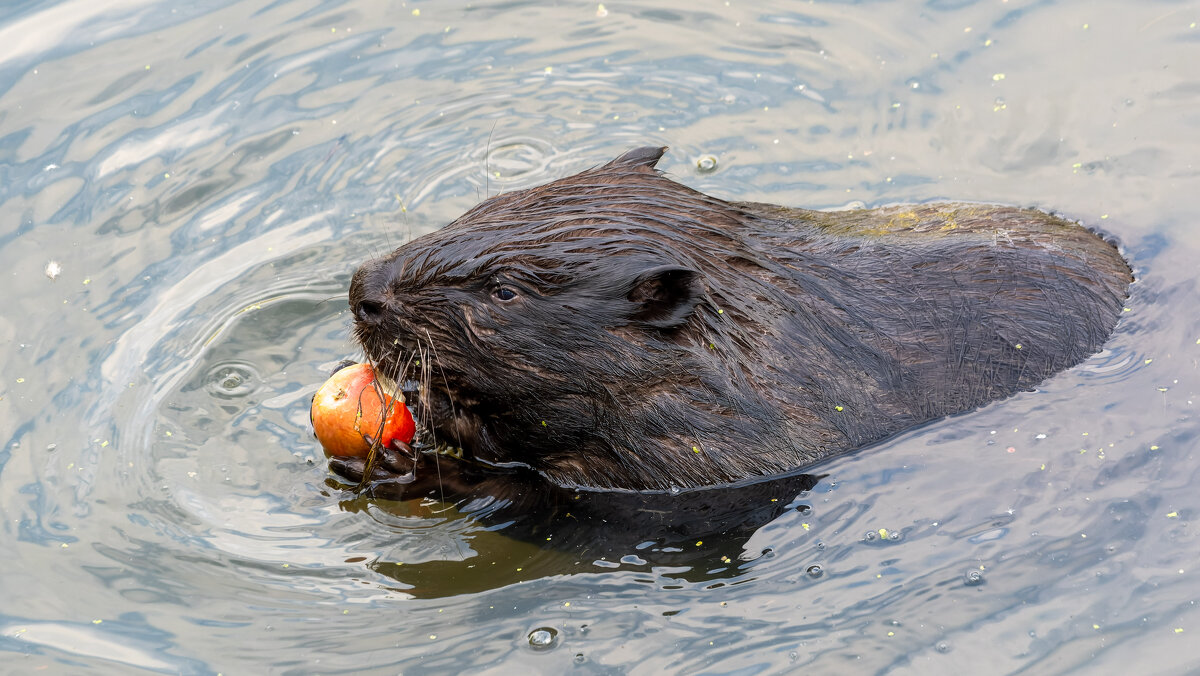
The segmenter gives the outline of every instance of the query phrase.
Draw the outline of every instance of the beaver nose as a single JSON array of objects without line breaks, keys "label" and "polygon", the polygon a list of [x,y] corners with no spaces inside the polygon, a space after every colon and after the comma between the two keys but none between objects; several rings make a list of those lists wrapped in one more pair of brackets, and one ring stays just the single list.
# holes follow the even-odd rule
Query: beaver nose
[{"label": "beaver nose", "polygon": [[393,275],[389,261],[385,259],[376,259],[362,264],[352,277],[349,292],[349,302],[352,313],[356,321],[362,325],[372,327],[380,326],[385,320],[395,304],[391,300],[391,290]]},{"label": "beaver nose", "polygon": [[353,312],[356,320],[362,323],[370,325],[377,325],[381,323],[386,313],[386,307],[384,302],[379,299],[366,298],[358,301],[353,308]]}]

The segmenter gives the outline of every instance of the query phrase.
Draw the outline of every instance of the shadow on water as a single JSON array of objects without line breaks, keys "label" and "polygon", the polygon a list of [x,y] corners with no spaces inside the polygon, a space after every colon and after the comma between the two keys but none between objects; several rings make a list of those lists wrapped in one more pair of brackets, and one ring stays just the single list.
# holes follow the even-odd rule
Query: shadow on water
[{"label": "shadow on water", "polygon": [[[498,495],[481,491],[452,505],[427,499],[385,500],[359,495],[339,503],[346,512],[363,512],[375,507],[401,519],[438,515],[446,521],[437,528],[447,531],[453,522],[462,521],[460,559],[412,562],[376,560],[369,568],[400,583],[404,592],[418,598],[435,598],[480,592],[542,578],[581,573],[662,568],[658,573],[685,583],[719,586],[744,574],[746,565],[768,552],[743,552],[748,539],[760,528],[789,510],[807,511],[809,506],[799,501],[826,475],[794,474],[718,487],[675,492],[643,492],[563,489],[532,481]],[[329,486],[347,490],[353,488],[330,478]]]}]

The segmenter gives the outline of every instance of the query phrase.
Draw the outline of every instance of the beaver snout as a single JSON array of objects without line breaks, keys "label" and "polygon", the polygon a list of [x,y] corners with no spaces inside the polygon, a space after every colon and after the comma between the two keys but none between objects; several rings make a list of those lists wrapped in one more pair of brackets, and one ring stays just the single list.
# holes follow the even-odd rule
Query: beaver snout
[{"label": "beaver snout", "polygon": [[365,327],[376,328],[383,324],[390,314],[396,314],[396,308],[390,307],[395,304],[390,302],[386,286],[375,286],[371,288],[361,284],[356,289],[353,285],[350,296],[350,306],[356,322]]},{"label": "beaver snout", "polygon": [[391,266],[381,259],[364,263],[355,273],[351,282],[349,294],[349,304],[355,320],[363,326],[372,328],[380,326],[390,314],[394,315],[398,309],[390,291],[392,284]]}]

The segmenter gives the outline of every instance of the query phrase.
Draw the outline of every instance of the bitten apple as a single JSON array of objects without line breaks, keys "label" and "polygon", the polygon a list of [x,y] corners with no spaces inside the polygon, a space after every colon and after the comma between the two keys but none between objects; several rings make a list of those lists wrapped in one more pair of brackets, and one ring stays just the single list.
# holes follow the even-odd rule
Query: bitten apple
[{"label": "bitten apple", "polygon": [[377,439],[386,447],[394,440],[410,443],[415,433],[415,423],[401,396],[391,397],[378,387],[374,371],[369,364],[361,363],[346,367],[333,374],[321,387],[313,398],[310,417],[316,435],[327,455],[345,457],[366,456],[371,446],[365,437]]}]

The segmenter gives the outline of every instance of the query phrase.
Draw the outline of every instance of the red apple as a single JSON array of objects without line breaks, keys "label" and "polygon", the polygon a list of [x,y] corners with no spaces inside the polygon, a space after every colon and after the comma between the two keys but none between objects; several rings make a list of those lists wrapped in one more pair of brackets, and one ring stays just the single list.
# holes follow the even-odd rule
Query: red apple
[{"label": "red apple", "polygon": [[363,363],[343,368],[332,375],[317,392],[312,401],[311,418],[315,433],[327,455],[345,457],[366,456],[371,446],[365,437],[377,438],[385,447],[395,440],[410,443],[415,433],[415,423],[401,395],[397,394],[394,398],[383,392],[370,365]]}]

